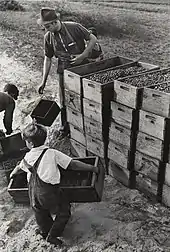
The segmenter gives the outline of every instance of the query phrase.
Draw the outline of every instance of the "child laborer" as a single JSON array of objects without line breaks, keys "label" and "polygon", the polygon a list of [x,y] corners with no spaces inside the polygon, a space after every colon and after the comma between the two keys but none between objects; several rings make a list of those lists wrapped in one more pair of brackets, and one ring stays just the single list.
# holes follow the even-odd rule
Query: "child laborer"
[{"label": "child laborer", "polygon": [[[47,136],[47,132],[45,127],[39,124],[33,122],[24,128],[22,134],[23,138],[26,142],[27,146],[30,150],[25,156],[21,162],[13,171],[10,176],[11,178],[21,169],[27,172],[27,176],[29,189],[29,193],[30,203],[33,209],[37,223],[39,227],[39,232],[43,237],[45,239],[52,244],[61,246],[62,242],[58,237],[60,237],[71,215],[71,207],[69,201],[62,193],[60,189],[60,171],[58,165],[64,169],[84,170],[98,172],[97,168],[91,165],[84,164],[84,163],[74,159],[57,150],[49,148],[44,145]],[[51,218],[51,213],[55,213],[56,215],[55,219]]]},{"label": "child laborer", "polygon": [[19,90],[18,89],[15,85],[11,84],[6,84],[3,91],[5,92],[0,92],[0,112],[5,111],[3,121],[4,126],[6,130],[6,134],[8,135],[12,133],[12,128],[13,114],[15,107],[15,100],[17,100],[19,94]]}]

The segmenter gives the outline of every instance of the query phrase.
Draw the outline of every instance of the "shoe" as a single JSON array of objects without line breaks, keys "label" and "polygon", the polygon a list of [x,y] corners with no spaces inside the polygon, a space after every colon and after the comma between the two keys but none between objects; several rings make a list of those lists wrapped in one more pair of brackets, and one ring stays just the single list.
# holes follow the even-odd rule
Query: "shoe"
[{"label": "shoe", "polygon": [[36,235],[41,235],[43,239],[46,239],[48,235],[48,233],[44,232],[38,228],[35,230]]},{"label": "shoe", "polygon": [[56,246],[61,247],[63,243],[61,240],[56,237],[53,237],[49,235],[46,239],[46,241]]}]

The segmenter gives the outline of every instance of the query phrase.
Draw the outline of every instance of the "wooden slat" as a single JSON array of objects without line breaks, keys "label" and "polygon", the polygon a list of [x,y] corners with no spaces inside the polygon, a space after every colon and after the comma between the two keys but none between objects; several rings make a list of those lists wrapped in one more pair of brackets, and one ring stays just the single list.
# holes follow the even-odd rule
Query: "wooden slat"
[{"label": "wooden slat", "polygon": [[83,99],[84,115],[84,116],[92,119],[101,123],[102,123],[102,105],[99,103],[97,103],[88,99],[84,98]]},{"label": "wooden slat", "polygon": [[122,167],[127,169],[128,167],[128,162],[130,157],[129,156],[129,149],[125,147],[122,145],[116,143],[110,140],[109,142],[108,149],[108,158],[110,159],[115,163],[121,166]]},{"label": "wooden slat", "polygon": [[91,136],[86,134],[86,140],[87,146],[87,150],[93,153],[98,156],[103,158],[104,156],[104,142],[100,140],[96,139],[95,139]]},{"label": "wooden slat", "polygon": [[145,133],[160,139],[163,140],[164,140],[165,127],[166,121],[165,122],[165,117],[160,116],[149,112],[143,111],[145,110],[140,110],[139,119],[139,131],[141,131]]},{"label": "wooden slat", "polygon": [[85,133],[86,133],[91,136],[93,136],[93,138],[101,140],[102,138],[102,123],[94,120],[90,118],[86,117],[84,117]]},{"label": "wooden slat", "polygon": [[157,159],[161,161],[163,157],[163,141],[159,139],[149,135],[142,132],[138,132],[136,146],[136,150],[147,155]]},{"label": "wooden slat", "polygon": [[131,130],[119,124],[112,120],[110,125],[109,134],[109,139],[116,143],[121,144],[125,146],[129,149],[131,148],[131,139],[132,141],[131,132],[132,134]]},{"label": "wooden slat", "polygon": [[129,187],[130,179],[130,174],[129,170],[126,169],[116,164],[111,160],[109,162],[109,175],[113,177],[124,185],[128,187]]},{"label": "wooden slat", "polygon": [[82,100],[81,96],[74,92],[67,90],[65,90],[65,105],[81,113],[83,113],[82,108]]},{"label": "wooden slat", "polygon": [[[142,106],[143,110],[155,113],[156,114],[165,117],[170,117],[170,93],[162,92],[164,91],[155,90],[154,87],[145,87],[143,93],[143,99]],[[170,83],[169,84],[170,86]]]},{"label": "wooden slat", "polygon": [[83,130],[84,129],[83,116],[81,113],[69,107],[65,108],[67,109],[67,121],[72,124],[75,125],[79,128]]},{"label": "wooden slat", "polygon": [[77,125],[69,124],[70,130],[70,134],[71,138],[75,140],[85,146],[86,146],[86,140],[85,135],[83,131],[84,130],[80,130],[79,127],[75,126]]},{"label": "wooden slat", "polygon": [[84,157],[86,157],[86,146],[82,145],[82,143],[75,141],[77,140],[71,139],[70,138],[71,145],[72,149],[71,147],[71,152],[73,156]]},{"label": "wooden slat", "polygon": [[143,193],[144,193],[145,196],[149,197],[156,202],[157,201],[158,189],[158,183],[155,181],[144,175],[140,173],[138,173],[138,175],[136,177],[136,189],[137,189]]},{"label": "wooden slat", "polygon": [[155,181],[158,181],[158,174],[160,165],[160,161],[156,159],[144,154],[137,151],[136,150],[135,157],[134,169],[144,175],[145,175],[151,179]]},{"label": "wooden slat", "polygon": [[170,186],[168,186],[164,184],[163,186],[162,197],[162,203],[169,207],[170,207]]}]

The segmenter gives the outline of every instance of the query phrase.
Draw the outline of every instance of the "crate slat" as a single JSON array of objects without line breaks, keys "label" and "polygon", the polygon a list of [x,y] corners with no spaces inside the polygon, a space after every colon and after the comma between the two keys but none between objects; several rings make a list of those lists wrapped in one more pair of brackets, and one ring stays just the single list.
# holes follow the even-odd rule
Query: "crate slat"
[{"label": "crate slat", "polygon": [[68,123],[70,123],[74,125],[77,125],[77,127],[83,130],[84,130],[84,126],[83,115],[79,112],[75,110],[70,107],[66,107],[67,115],[67,119]]},{"label": "crate slat", "polygon": [[90,118],[86,117],[84,117],[85,133],[89,135],[95,137],[93,138],[101,140],[102,138],[102,123],[94,120]]},{"label": "crate slat", "polygon": [[70,129],[70,134],[71,138],[82,144],[84,146],[86,146],[86,140],[85,135],[83,130],[82,130],[77,126],[70,123],[69,125]]},{"label": "crate slat", "polygon": [[[152,112],[158,115],[165,117],[170,117],[170,93],[168,93],[164,91],[154,90],[155,86],[150,86],[152,87],[145,87],[143,91],[143,96],[142,109],[149,112]],[[170,86],[170,81],[169,83],[165,83],[165,84]]]},{"label": "crate slat", "polygon": [[83,111],[82,100],[81,96],[76,93],[65,89],[65,105],[77,111],[82,114],[83,114]]},{"label": "crate slat", "polygon": [[168,119],[166,119],[166,118],[149,112],[142,110],[140,110],[139,117],[139,131],[141,131],[149,135],[153,136],[162,140],[164,140],[164,136],[166,127],[166,123],[168,123]]}]

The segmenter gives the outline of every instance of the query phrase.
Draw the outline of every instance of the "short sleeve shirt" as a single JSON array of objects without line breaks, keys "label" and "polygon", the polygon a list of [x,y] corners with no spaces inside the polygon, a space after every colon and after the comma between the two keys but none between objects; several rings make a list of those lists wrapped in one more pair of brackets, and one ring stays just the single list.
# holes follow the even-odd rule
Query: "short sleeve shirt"
[{"label": "short sleeve shirt", "polygon": [[[79,54],[83,52],[85,48],[85,41],[88,41],[90,38],[90,34],[88,30],[85,27],[78,23],[74,22],[61,22],[61,29],[59,32],[55,33],[54,32],[55,45],[56,51],[65,51],[65,48],[63,47],[63,43],[61,42],[61,37],[67,49],[69,54]],[[49,57],[50,58],[54,56],[58,57],[57,53],[54,52],[54,50],[50,32],[47,32],[44,37],[44,50],[45,56]],[[74,43],[70,43],[70,36],[68,35],[71,35],[71,40],[72,38]],[[73,45],[75,42],[76,47]],[[67,29],[68,32],[66,32]],[[66,30],[65,29],[66,26]]]},{"label": "short sleeve shirt", "polygon": [[[60,172],[58,166],[58,165],[62,167],[60,168],[66,169],[70,163],[72,159],[72,158],[61,152],[57,150],[49,148],[44,145],[39,147],[33,148],[27,153],[26,154],[24,158],[29,165],[33,166],[42,152],[45,148],[48,148],[41,160],[38,167],[37,172],[38,175],[41,180],[47,183],[53,184],[59,184],[60,182]],[[29,171],[24,165],[24,161],[21,161],[20,165],[19,165],[21,169],[28,173],[28,177],[27,175],[28,181],[29,181],[31,173]]]}]

